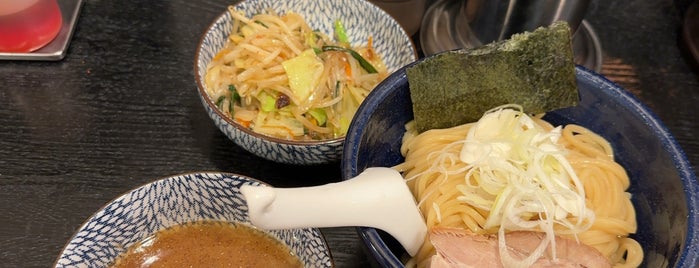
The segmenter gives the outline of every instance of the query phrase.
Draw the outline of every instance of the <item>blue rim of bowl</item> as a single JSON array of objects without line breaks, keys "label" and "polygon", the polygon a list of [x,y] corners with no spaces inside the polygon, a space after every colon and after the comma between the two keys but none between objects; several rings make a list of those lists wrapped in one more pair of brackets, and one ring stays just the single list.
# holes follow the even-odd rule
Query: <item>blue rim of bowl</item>
[{"label": "blue rim of bowl", "polygon": [[[197,89],[198,93],[210,108],[221,118],[226,122],[233,126],[237,129],[245,133],[260,139],[278,143],[300,146],[315,145],[342,145],[347,135],[333,139],[319,140],[291,140],[278,138],[261,134],[242,126],[221,112],[211,99],[205,90],[202,81],[202,77],[199,76],[199,69],[198,64],[201,53],[202,46],[207,33],[213,29],[215,24],[228,14],[228,11],[224,11],[219,15],[208,25],[206,29],[200,37],[197,47],[193,64],[194,66],[194,75],[197,85]],[[369,1],[364,1],[368,4],[375,7],[380,12],[386,16],[393,17],[382,9]],[[415,58],[419,57],[414,43],[411,40],[410,44]],[[410,37],[401,26],[400,30],[407,36]],[[240,1],[233,6],[237,6],[245,2],[244,1]],[[404,65],[393,72],[396,72],[404,68]]]},{"label": "blue rim of bowl", "polygon": [[[699,267],[699,230],[695,230],[694,226],[699,226],[699,186],[696,175],[693,170],[686,155],[670,132],[655,113],[633,95],[605,77],[579,65],[576,68],[576,76],[586,77],[608,85],[611,90],[623,100],[621,104],[628,107],[637,112],[644,118],[647,123],[653,126],[654,134],[660,138],[663,145],[671,151],[674,165],[677,169],[684,187],[688,211],[688,227],[684,247],[678,258],[677,267]],[[365,227],[357,227],[357,231],[371,254],[381,267],[404,267],[403,263],[392,253],[375,228]],[[370,113],[393,91],[387,89],[372,91],[356,112],[357,115]],[[352,166],[348,159],[353,159],[352,150],[344,149],[341,166],[343,179],[347,179],[359,173],[358,166]],[[405,66],[386,79],[381,83],[394,84],[406,78],[405,69],[422,61],[427,57]],[[361,135],[351,135],[349,131],[344,144],[345,148],[361,143]],[[368,117],[355,116],[350,126],[350,131],[354,129],[354,125],[367,125]],[[351,174],[345,174],[347,169]]]},{"label": "blue rim of bowl", "polygon": [[[91,220],[97,216],[102,211],[109,207],[110,205],[124,196],[155,183],[179,177],[201,175],[214,176],[219,175],[228,177],[232,177],[261,185],[265,185],[269,186],[269,184],[267,183],[251,177],[234,173],[227,172],[207,171],[200,171],[198,172],[189,172],[159,177],[155,180],[143,183],[118,195],[107,202],[89,216],[76,230],[70,237],[61,249],[59,254],[54,261],[52,267],[59,267],[59,262],[64,253],[78,234],[90,224]],[[324,251],[327,252],[330,259],[331,267],[336,267],[332,253],[328,245],[327,240],[319,228],[307,228],[319,234],[323,242]]]}]

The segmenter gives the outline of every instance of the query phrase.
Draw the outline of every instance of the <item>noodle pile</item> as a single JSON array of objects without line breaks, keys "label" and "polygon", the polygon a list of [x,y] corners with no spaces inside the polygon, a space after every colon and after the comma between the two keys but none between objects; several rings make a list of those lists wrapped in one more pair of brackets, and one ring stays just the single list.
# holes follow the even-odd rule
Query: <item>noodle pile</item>
[{"label": "noodle pile", "polygon": [[[275,137],[294,140],[316,140],[337,138],[344,136],[355,111],[373,87],[387,76],[386,66],[373,49],[371,37],[364,47],[351,47],[346,36],[335,41],[322,33],[313,30],[299,14],[292,12],[280,15],[274,13],[258,14],[250,18],[229,6],[229,11],[233,19],[232,32],[225,46],[212,60],[206,73],[205,82],[209,96],[223,113],[256,132]],[[339,20],[335,28],[337,33]],[[344,33],[343,25],[340,30]]]},{"label": "noodle pile", "polygon": [[[628,235],[636,231],[635,210],[626,191],[630,183],[629,178],[622,166],[615,162],[612,149],[608,141],[582,126],[570,124],[563,127],[558,142],[566,151],[565,156],[584,189],[585,206],[594,213],[594,220],[579,232],[571,232],[558,225],[553,226],[557,235],[579,241],[596,249],[616,267],[638,267],[644,258],[640,244]],[[479,234],[497,234],[500,226],[485,228],[489,211],[459,200],[463,193],[457,190],[467,184],[474,184],[478,175],[469,164],[460,161],[459,156],[464,145],[464,140],[475,123],[466,124],[446,129],[435,129],[424,132],[418,135],[413,122],[406,124],[407,131],[404,137],[401,150],[406,160],[394,168],[401,171],[417,201],[429,229],[440,227],[464,228]],[[428,238],[418,253],[411,261],[419,267],[425,267],[435,251]],[[555,128],[540,118],[533,118],[536,125],[549,131]]]}]

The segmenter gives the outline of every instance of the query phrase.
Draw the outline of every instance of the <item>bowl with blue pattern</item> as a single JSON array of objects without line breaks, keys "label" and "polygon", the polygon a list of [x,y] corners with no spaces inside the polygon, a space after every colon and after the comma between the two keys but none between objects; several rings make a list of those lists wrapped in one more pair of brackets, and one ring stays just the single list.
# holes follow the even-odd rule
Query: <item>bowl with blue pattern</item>
[{"label": "bowl with blue pattern", "polygon": [[[389,74],[417,59],[417,53],[410,37],[395,19],[376,5],[364,0],[338,0],[316,1],[294,0],[245,0],[234,5],[235,9],[243,11],[247,17],[270,10],[280,14],[291,12],[299,13],[312,28],[333,37],[333,24],[336,19],[341,19],[346,29],[350,44],[357,45],[365,43],[371,36],[374,50],[380,55],[386,66]],[[289,140],[260,134],[240,124],[222,112],[208,93],[205,81],[207,69],[213,58],[224,46],[231,31],[232,17],[228,11],[223,11],[206,30],[202,36],[196,52],[194,63],[194,74],[200,99],[207,113],[220,130],[237,145],[250,152],[265,159],[286,164],[309,165],[337,162],[341,159],[344,137],[320,140]]]},{"label": "bowl with blue pattern", "polygon": [[[117,257],[126,252],[130,246],[160,231],[172,226],[205,221],[227,222],[252,226],[248,220],[247,205],[239,189],[244,185],[265,185],[258,180],[230,173],[208,172],[210,173],[191,173],[163,178],[129,191],[110,202],[90,217],[69,240],[55,263],[55,267],[109,267]],[[334,267],[330,251],[320,230],[316,228],[302,228],[304,229],[262,230],[283,243],[301,260],[305,267]]]}]

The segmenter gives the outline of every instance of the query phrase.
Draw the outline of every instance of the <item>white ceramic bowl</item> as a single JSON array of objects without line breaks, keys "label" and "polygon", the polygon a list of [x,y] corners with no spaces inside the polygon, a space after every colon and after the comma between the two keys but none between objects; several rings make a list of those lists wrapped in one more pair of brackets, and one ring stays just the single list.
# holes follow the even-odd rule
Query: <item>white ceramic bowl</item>
[{"label": "white ceramic bowl", "polygon": [[[243,185],[262,185],[260,181],[231,173],[193,173],[164,178],[142,186],[117,198],[98,211],[83,224],[66,245],[55,263],[55,267],[107,267],[111,264],[132,245],[165,228],[176,225],[207,220],[211,220],[249,224],[246,201],[238,189]],[[329,249],[319,229],[307,228],[270,231],[264,231],[286,244],[299,258],[306,267],[334,267]]]},{"label": "white ceramic bowl", "polygon": [[[333,22],[341,17],[351,43],[357,45],[365,43],[369,36],[373,36],[373,46],[384,61],[390,73],[416,60],[417,53],[410,38],[397,21],[381,9],[368,1],[360,0],[337,0],[315,1],[293,0],[245,0],[235,5],[236,9],[244,11],[248,17],[271,8],[281,14],[289,11],[293,11],[303,16],[311,27],[331,36],[333,32]],[[344,138],[316,141],[294,141],[270,137],[254,132],[246,127],[242,126],[223,114],[215,105],[215,101],[209,98],[203,79],[211,59],[223,47],[230,32],[231,15],[226,11],[211,24],[203,35],[196,52],[194,68],[199,95],[207,112],[219,129],[235,143],[250,152],[266,159],[287,164],[317,164],[340,161]]]}]

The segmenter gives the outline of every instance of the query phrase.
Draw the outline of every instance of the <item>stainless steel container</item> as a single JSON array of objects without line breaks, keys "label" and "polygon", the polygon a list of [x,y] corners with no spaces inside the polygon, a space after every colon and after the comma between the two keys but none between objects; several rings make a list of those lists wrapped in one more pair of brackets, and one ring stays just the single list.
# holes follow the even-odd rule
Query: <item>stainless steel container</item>
[{"label": "stainless steel container", "polygon": [[509,38],[513,34],[533,30],[542,26],[547,26],[556,21],[562,20],[568,22],[574,34],[574,50],[578,59],[578,63],[598,71],[601,63],[601,50],[596,36],[589,25],[583,21],[591,0],[437,0],[427,10],[421,24],[420,33],[420,41],[423,52],[427,55],[454,49],[476,47],[489,43]]}]

